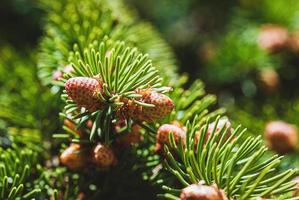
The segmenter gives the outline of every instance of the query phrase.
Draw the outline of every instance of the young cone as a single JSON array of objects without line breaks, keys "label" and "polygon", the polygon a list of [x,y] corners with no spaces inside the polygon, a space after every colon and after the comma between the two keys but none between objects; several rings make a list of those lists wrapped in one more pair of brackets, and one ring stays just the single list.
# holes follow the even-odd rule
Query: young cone
[{"label": "young cone", "polygon": [[[231,127],[231,123],[227,117],[222,117],[218,122],[215,132],[216,134],[220,133],[217,131],[220,131],[225,125],[227,129],[228,129],[225,136],[225,140],[227,140],[230,136],[233,131],[233,129]],[[216,122],[215,122],[208,124],[208,129],[206,134],[205,136],[205,140],[203,141],[207,142],[207,141],[214,129],[216,125]],[[201,131],[197,131],[195,134],[195,137],[194,140],[196,146],[200,138]],[[218,140],[217,142],[219,142]]]},{"label": "young cone", "polygon": [[274,53],[279,51],[286,47],[288,44],[289,38],[288,31],[283,27],[276,25],[271,24],[267,24],[263,26],[262,25],[261,31],[258,37],[258,44],[261,48],[266,50],[271,53]]},{"label": "young cone", "polygon": [[133,120],[143,122],[141,121],[149,122],[153,122],[166,116],[173,110],[174,106],[173,101],[167,96],[163,94],[157,92],[151,89],[143,89],[141,90],[137,90],[137,92],[135,93],[142,95],[142,96],[138,101],[143,103],[150,104],[154,105],[154,107],[147,107],[139,105],[135,102],[131,100],[124,100],[124,105],[120,110],[122,115],[126,116],[125,117],[133,119]]},{"label": "young cone", "polygon": [[285,154],[291,152],[295,149],[298,142],[298,132],[296,127],[295,126],[282,121],[274,121],[267,124],[265,130],[264,136],[266,141],[266,143],[269,147],[271,149],[279,153],[280,154]]},{"label": "young cone", "polygon": [[159,152],[162,150],[163,150],[163,146],[166,144],[169,144],[169,134],[172,133],[175,141],[177,145],[181,139],[183,143],[185,143],[186,135],[186,133],[183,128],[180,127],[176,124],[165,124],[161,126],[160,126],[157,132],[156,141],[156,151]]},{"label": "young cone", "polygon": [[98,143],[94,148],[92,154],[92,161],[96,166],[100,168],[105,169],[109,168],[113,166],[117,163],[117,160],[115,155],[113,151],[109,146]]},{"label": "young cone", "polygon": [[275,91],[277,90],[280,83],[280,80],[279,75],[276,71],[275,69],[271,68],[266,68],[268,69],[261,70],[259,73],[259,75],[261,86],[265,91],[270,93]]},{"label": "young cone", "polygon": [[71,144],[67,149],[66,148],[62,154],[61,153],[60,159],[61,163],[69,168],[69,169],[74,170],[78,170],[83,168],[84,167],[85,167],[87,161],[86,156],[82,150],[81,146],[78,144]]},{"label": "young cone", "polygon": [[183,189],[180,195],[180,199],[183,200],[227,200],[227,198],[222,190],[218,189],[216,185],[208,186],[200,184],[193,184]]},{"label": "young cone", "polygon": [[70,99],[71,99],[76,103],[77,103],[78,107],[84,107],[91,112],[95,111],[101,107],[101,102],[98,96],[99,93],[102,93],[102,82],[99,80],[95,78],[83,77],[75,77],[67,80],[65,87],[67,93]]}]

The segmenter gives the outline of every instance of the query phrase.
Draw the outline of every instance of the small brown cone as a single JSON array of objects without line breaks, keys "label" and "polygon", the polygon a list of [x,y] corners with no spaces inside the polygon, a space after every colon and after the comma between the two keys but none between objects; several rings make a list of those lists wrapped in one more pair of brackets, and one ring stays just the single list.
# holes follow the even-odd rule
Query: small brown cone
[{"label": "small brown cone", "polygon": [[193,184],[183,189],[180,195],[180,199],[183,200],[227,200],[227,198],[222,190],[218,189],[216,185],[209,186],[205,185],[197,184]]},{"label": "small brown cone", "polygon": [[[223,118],[219,119],[215,132],[217,135],[221,129],[222,129],[225,125],[227,129],[228,129],[225,134],[226,134],[224,139],[226,140],[230,137],[233,130],[231,127],[231,123],[227,117],[221,117]],[[207,133],[206,133],[204,141],[206,143],[208,139],[212,133],[216,125],[216,122],[213,122],[208,125]],[[196,146],[199,140],[200,140],[201,132],[202,131],[197,131],[195,134],[194,142]],[[217,142],[219,142],[218,140]]]},{"label": "small brown cone", "polygon": [[262,27],[258,37],[258,41],[257,41],[260,48],[264,49],[271,53],[274,53],[279,51],[283,49],[288,46],[288,43],[289,37],[287,29],[278,25],[270,24],[266,24],[262,26]]},{"label": "small brown cone", "polygon": [[282,121],[272,121],[266,125],[264,135],[266,142],[267,146],[274,151],[275,151],[280,154],[285,154],[291,152],[295,149],[298,142],[298,132],[296,127],[295,126]]},{"label": "small brown cone", "polygon": [[128,118],[130,118],[136,121],[143,122],[143,121],[148,122],[154,122],[159,119],[161,119],[168,115],[173,110],[174,106],[173,101],[167,96],[163,94],[157,92],[151,89],[144,89],[140,90],[135,91],[137,92],[135,93],[140,94],[143,96],[141,98],[137,100],[143,103],[150,104],[154,105],[156,107],[145,107],[137,104],[133,101],[131,100],[123,99],[124,105],[120,110],[120,115],[122,115]]},{"label": "small brown cone", "polygon": [[174,137],[176,144],[178,144],[181,139],[184,145],[186,138],[186,133],[183,128],[180,127],[176,124],[162,124],[164,125],[160,126],[157,132],[156,141],[156,151],[159,152],[164,149],[163,148],[164,144],[169,145],[170,143],[169,138],[169,134],[172,133]]},{"label": "small brown cone", "polygon": [[72,99],[78,106],[79,107],[85,107],[88,111],[93,112],[102,107],[101,102],[99,96],[98,98],[98,94],[103,92],[102,89],[102,81],[95,78],[85,77],[75,77],[67,80],[65,84],[65,88],[68,95],[70,99]]},{"label": "small brown cone", "polygon": [[117,163],[117,160],[114,152],[109,146],[99,143],[94,148],[92,154],[92,162],[98,167],[102,169],[107,169],[113,166]]},{"label": "small brown cone", "polygon": [[82,151],[82,147],[78,144],[71,144],[68,148],[64,150],[60,157],[60,162],[67,167],[72,170],[77,170],[81,169],[85,167],[87,162],[87,155]]},{"label": "small brown cone", "polygon": [[278,73],[272,68],[268,68],[259,72],[259,78],[261,82],[261,87],[266,91],[271,93],[272,92],[276,91],[278,88],[280,83],[280,79]]},{"label": "small brown cone", "polygon": [[76,200],[82,200],[86,199],[85,196],[86,195],[82,192],[80,192],[77,197]]}]

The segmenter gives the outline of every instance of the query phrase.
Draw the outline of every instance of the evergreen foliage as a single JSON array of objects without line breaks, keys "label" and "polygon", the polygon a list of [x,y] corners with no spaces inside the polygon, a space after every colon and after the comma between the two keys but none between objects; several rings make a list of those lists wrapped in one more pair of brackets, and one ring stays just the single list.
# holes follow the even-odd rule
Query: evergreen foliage
[{"label": "evergreen foliage", "polygon": [[[55,0],[49,1],[41,0],[38,7],[46,13],[44,17],[44,35],[40,41],[38,52],[20,53],[8,44],[0,50],[0,199],[152,199],[159,198],[179,200],[182,189],[193,184],[215,185],[222,190],[229,199],[254,199],[258,198],[285,199],[299,199],[291,195],[297,186],[292,180],[298,173],[298,169],[283,166],[283,156],[272,154],[263,143],[262,137],[254,135],[262,129],[262,122],[257,120],[256,124],[249,123],[247,116],[236,111],[232,117],[236,121],[242,121],[251,128],[249,135],[240,125],[234,128],[226,123],[219,128],[220,120],[225,114],[225,109],[216,107],[217,99],[215,95],[206,94],[204,84],[198,79],[187,85],[188,77],[177,75],[177,62],[171,49],[151,24],[140,20],[135,11],[120,0],[113,1],[105,0]],[[208,79],[220,83],[232,84],[242,82],[243,92],[250,95],[253,91],[244,84],[247,74],[255,73],[267,66],[277,67],[282,58],[271,55],[257,46],[256,41],[259,31],[259,25],[250,22],[246,29],[233,28],[222,38],[214,58],[206,63],[213,69],[208,70]],[[267,20],[280,5],[280,1],[272,7],[271,1],[266,1],[261,5],[269,10],[259,11]],[[159,130],[164,125],[171,125],[180,130],[182,135],[178,136],[172,129],[168,131],[163,141],[159,141]],[[79,104],[81,100],[90,98],[93,105]],[[69,84],[76,93],[72,94],[66,84],[75,79],[75,84]],[[285,21],[281,18],[281,23],[292,24],[288,15]],[[233,12],[245,19],[245,6],[243,12]],[[283,16],[289,14],[293,9],[280,15]],[[269,116],[280,115],[272,111]],[[80,167],[76,168],[71,166],[79,163]],[[233,27],[240,22],[232,22]],[[65,155],[68,159],[62,159],[61,155]]]}]

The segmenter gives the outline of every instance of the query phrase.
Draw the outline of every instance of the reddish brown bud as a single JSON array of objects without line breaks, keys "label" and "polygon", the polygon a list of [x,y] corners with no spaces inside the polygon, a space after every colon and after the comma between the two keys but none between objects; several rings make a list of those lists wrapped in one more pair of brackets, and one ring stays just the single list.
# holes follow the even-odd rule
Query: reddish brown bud
[{"label": "reddish brown bud", "polygon": [[[230,137],[233,130],[231,127],[231,123],[227,117],[221,117],[223,118],[219,119],[215,132],[217,135],[221,129],[225,126],[226,126],[227,130],[225,134],[226,134],[224,139],[226,140]],[[207,133],[206,133],[204,141],[205,141],[205,144],[212,133],[216,125],[216,122],[213,122],[208,125]],[[194,142],[196,146],[200,138],[201,132],[202,131],[197,131],[195,134]],[[217,142],[219,142],[218,140]]]},{"label": "reddish brown bud", "polygon": [[272,53],[275,52],[279,51],[286,47],[288,44],[288,30],[283,27],[276,25],[271,24],[267,24],[263,26],[262,25],[261,31],[258,37],[258,44],[261,48],[266,50]]},{"label": "reddish brown bud", "polygon": [[165,144],[169,145],[170,143],[169,138],[169,134],[172,133],[173,133],[174,139],[177,145],[181,139],[184,145],[185,142],[186,136],[186,135],[185,131],[180,127],[176,125],[172,124],[165,124],[161,126],[160,127],[157,132],[156,141],[156,150],[157,152],[161,151],[161,150]]},{"label": "reddish brown bud", "polygon": [[136,90],[136,93],[142,95],[142,97],[138,99],[137,100],[143,103],[150,104],[154,105],[156,107],[147,107],[136,104],[134,101],[126,99],[122,99],[124,106],[121,107],[119,111],[119,115],[129,118],[134,119],[132,120],[143,122],[143,121],[150,122],[154,122],[159,119],[161,119],[170,114],[174,107],[173,101],[167,96],[163,94],[157,92],[151,89],[144,89],[140,90]]},{"label": "reddish brown bud", "polygon": [[288,153],[294,150],[298,142],[298,134],[297,129],[295,126],[282,121],[274,121],[267,124],[265,130],[264,136],[267,144],[269,148],[279,153],[279,154],[283,154]]},{"label": "reddish brown bud", "polygon": [[72,99],[78,106],[79,107],[84,107],[91,112],[93,112],[100,108],[101,108],[102,104],[98,96],[99,93],[102,93],[102,83],[99,79],[87,77],[75,77],[67,80],[65,84],[65,88],[68,95],[70,99]]},{"label": "reddish brown bud", "polygon": [[98,143],[100,144],[96,145],[94,149],[93,148],[92,161],[97,167],[104,169],[110,168],[111,167],[115,165],[117,161],[116,157],[113,151],[109,146]]},{"label": "reddish brown bud", "polygon": [[216,185],[209,186],[198,184],[193,184],[183,189],[180,195],[180,199],[183,200],[227,200],[227,198],[222,190],[218,189]]},{"label": "reddish brown bud", "polygon": [[260,70],[259,76],[261,83],[261,87],[267,91],[268,92],[272,92],[278,89],[279,83],[280,83],[280,79],[278,73],[272,68],[268,68],[261,71]]},{"label": "reddish brown bud", "polygon": [[82,168],[85,167],[87,161],[87,157],[85,153],[82,150],[81,146],[78,144],[71,144],[67,149],[66,148],[62,154],[61,153],[60,159],[61,163],[66,166],[70,169],[73,170],[77,170]]}]

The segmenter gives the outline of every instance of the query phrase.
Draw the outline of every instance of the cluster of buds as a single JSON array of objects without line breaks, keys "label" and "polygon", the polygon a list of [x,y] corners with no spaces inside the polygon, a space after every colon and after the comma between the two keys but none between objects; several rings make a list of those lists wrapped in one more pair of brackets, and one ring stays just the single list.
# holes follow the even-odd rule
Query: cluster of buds
[{"label": "cluster of buds", "polygon": [[[125,119],[130,119],[134,122],[129,131],[118,136],[116,136],[115,144],[119,147],[128,147],[141,141],[142,139],[140,132],[141,127],[136,123],[149,122],[153,122],[166,116],[173,110],[174,105],[171,99],[167,96],[152,89],[135,89],[136,97],[132,99],[124,97],[115,100],[120,102],[117,107],[116,113],[119,118],[119,122],[114,128],[117,135],[117,128],[122,128]],[[77,104],[78,108],[84,108],[90,112],[94,112],[103,109],[105,105],[104,101],[106,98],[104,92],[102,79],[99,77],[75,77],[67,80],[65,84],[65,89],[68,96],[73,102]],[[99,143],[92,149],[87,147],[85,148],[78,144],[72,144],[61,154],[61,163],[73,170],[82,169],[87,163],[91,163],[99,168],[104,169],[109,168],[116,164],[116,160],[115,155],[111,147]],[[76,133],[80,137],[84,137],[81,130],[77,130],[76,124],[69,120],[65,120],[64,125]],[[91,129],[93,123],[88,120],[86,126],[87,128]]]},{"label": "cluster of buds", "polygon": [[188,186],[182,190],[180,196],[180,200],[228,200],[223,190],[219,189],[215,184],[210,186],[208,186],[200,183],[198,184],[193,184]]},{"label": "cluster of buds", "polygon": [[100,143],[96,144],[91,150],[89,146],[84,146],[80,144],[72,144],[67,148],[66,148],[60,156],[60,162],[71,170],[75,171],[84,169],[85,168],[91,163],[92,164],[98,168],[105,170],[110,168],[117,164],[117,159],[115,154],[111,147]]},{"label": "cluster of buds", "polygon": [[[129,118],[135,121],[140,122],[154,122],[159,119],[163,118],[169,114],[173,110],[174,106],[173,101],[167,96],[163,94],[157,92],[152,89],[136,89],[136,94],[141,96],[135,100],[125,98],[121,98],[120,102],[124,104],[118,110],[118,116],[128,119]],[[79,77],[75,77],[67,80],[65,87],[67,93],[69,98],[75,102],[79,107],[85,107],[88,111],[93,112],[103,107],[103,103],[99,95],[104,96],[103,91],[103,84],[100,78]],[[150,106],[144,106],[137,103],[136,101],[146,104]]]},{"label": "cluster of buds", "polygon": [[[160,153],[164,145],[169,145],[170,143],[169,138],[169,134],[173,133],[175,143],[178,144],[181,140],[183,145],[186,143],[186,128],[182,126],[177,122],[173,122],[172,124],[165,124],[159,127],[156,138],[156,151]],[[204,140],[205,144],[212,133],[217,134],[218,134],[223,127],[224,127],[228,130],[224,133],[226,134],[224,138],[226,140],[230,137],[233,130],[231,127],[231,124],[227,117],[222,117],[218,122],[216,126],[216,122],[210,123],[208,127]],[[194,141],[195,147],[197,144],[201,136],[201,132],[200,130],[195,133],[194,137]]]}]

